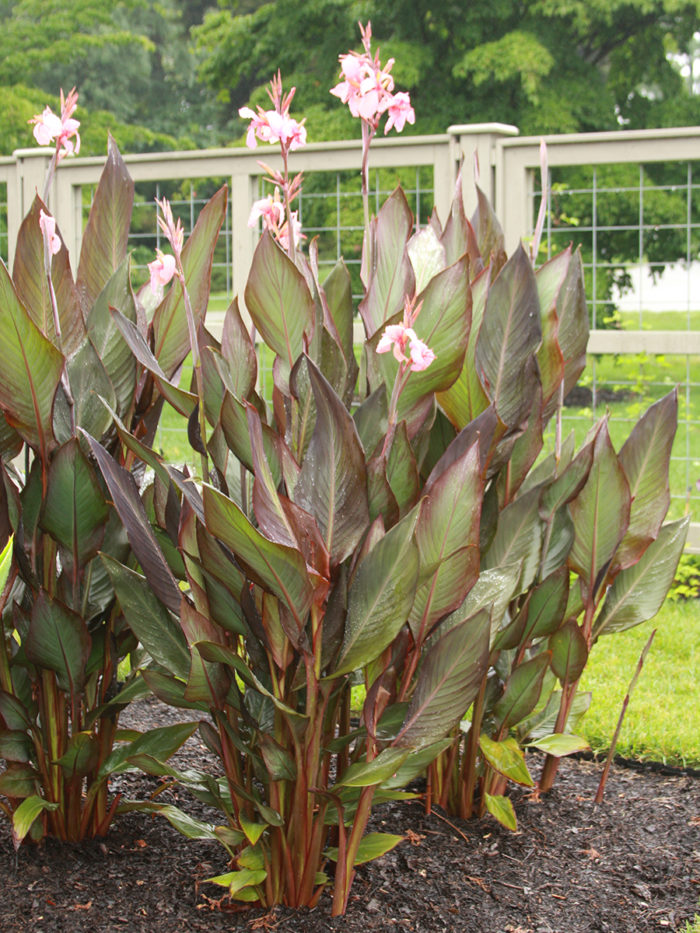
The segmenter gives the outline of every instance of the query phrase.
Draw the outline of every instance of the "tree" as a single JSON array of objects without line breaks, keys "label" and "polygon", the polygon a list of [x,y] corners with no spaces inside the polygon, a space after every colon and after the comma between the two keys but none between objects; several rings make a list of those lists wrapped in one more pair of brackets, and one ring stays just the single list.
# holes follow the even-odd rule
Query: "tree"
[{"label": "tree", "polygon": [[181,0],[78,0],[67,5],[57,0],[6,0],[0,6],[0,24],[7,53],[0,63],[0,152],[32,144],[26,120],[47,104],[53,106],[59,87],[69,90],[74,85],[79,88],[84,153],[104,153],[105,128],[109,128],[124,151],[179,148],[210,144],[218,118],[211,93],[196,81],[195,61],[188,42],[192,15],[203,15],[205,4],[188,4]]},{"label": "tree", "polygon": [[334,115],[338,109],[327,90],[336,80],[338,54],[358,45],[357,20],[370,18],[383,58],[394,57],[396,83],[410,90],[418,118],[414,132],[440,132],[452,123],[495,121],[514,123],[526,134],[634,127],[699,119],[698,99],[692,97],[669,53],[684,53],[690,48],[700,12],[699,0],[535,0],[495,0],[465,4],[459,0],[435,4],[430,0],[273,0],[242,16],[237,3],[221,0],[221,10],[208,13],[194,34],[204,58],[198,74],[230,107],[231,117],[241,104],[260,99],[265,82],[279,66],[287,83],[298,86],[297,106],[307,115],[311,136],[326,138],[352,132],[347,121]]}]

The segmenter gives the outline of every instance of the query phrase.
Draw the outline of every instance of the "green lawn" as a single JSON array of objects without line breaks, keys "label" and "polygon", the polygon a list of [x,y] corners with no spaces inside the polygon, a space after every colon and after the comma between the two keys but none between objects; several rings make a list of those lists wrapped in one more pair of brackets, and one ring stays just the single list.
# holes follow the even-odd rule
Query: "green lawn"
[{"label": "green lawn", "polygon": [[627,710],[617,750],[622,755],[696,767],[700,764],[700,599],[675,603],[668,599],[655,618],[626,632],[602,637],[594,648],[582,680],[581,689],[593,691],[591,706],[583,722],[583,732],[594,751],[607,750],[614,732],[629,682],[635,670],[639,657],[652,629],[658,630]]}]

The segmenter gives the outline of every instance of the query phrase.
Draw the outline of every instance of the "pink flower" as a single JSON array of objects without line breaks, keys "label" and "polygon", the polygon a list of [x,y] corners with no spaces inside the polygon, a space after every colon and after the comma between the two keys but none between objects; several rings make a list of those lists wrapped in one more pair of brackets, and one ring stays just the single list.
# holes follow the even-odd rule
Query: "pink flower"
[{"label": "pink flower", "polygon": [[[184,240],[184,230],[180,218],[175,221],[169,201],[165,197],[160,200],[156,198],[156,205],[160,209],[162,216],[157,216],[158,225],[165,235],[174,251],[176,257],[180,256],[183,248]],[[162,255],[157,249],[157,254]]]},{"label": "pink flower", "polygon": [[248,107],[239,108],[239,116],[252,120],[247,132],[246,143],[249,148],[257,148],[256,138],[264,142],[274,143],[279,141],[289,152],[306,145],[306,129],[304,125],[285,114],[278,113],[274,110],[264,111],[259,107],[257,114]]},{"label": "pink flower", "polygon": [[174,275],[176,270],[176,258],[172,255],[165,255],[158,248],[156,251],[157,259],[148,264],[150,279],[150,286],[153,293],[158,294],[162,289],[166,285],[170,282]]},{"label": "pink flower", "polygon": [[379,353],[384,353],[392,350],[395,357],[400,363],[409,361],[405,354],[406,348],[410,340],[415,337],[415,333],[411,328],[407,327],[403,324],[387,325],[375,351]]},{"label": "pink flower", "polygon": [[393,96],[388,108],[388,118],[384,130],[385,136],[393,126],[398,133],[402,131],[406,122],[413,125],[415,122],[415,113],[413,108],[410,103],[410,98],[408,93],[400,92]]},{"label": "pink flower", "polygon": [[[291,228],[295,247],[299,246],[301,242],[305,238],[302,233],[301,223],[298,219],[298,212],[294,211],[291,214]],[[285,223],[278,231],[278,240],[283,249],[289,251],[289,223]]]},{"label": "pink flower", "polygon": [[[65,99],[61,88],[60,94],[61,106],[61,117],[57,117],[47,105],[42,114],[36,115],[28,122],[35,124],[33,134],[39,145],[48,146],[55,140],[59,160],[66,155],[80,152],[80,137],[77,131],[81,123],[71,117],[77,107],[78,94],[74,87]],[[73,136],[77,142],[71,141]]]},{"label": "pink flower", "polygon": [[373,55],[371,51],[371,23],[364,27],[360,24],[364,53],[351,52],[339,57],[341,68],[341,81],[329,91],[348,105],[351,115],[362,118],[375,132],[382,114],[388,111],[390,115],[386,125],[385,133],[394,126],[400,133],[407,121],[411,123],[415,123],[415,116],[408,93],[402,92],[393,96],[394,80],[390,73],[395,59],[389,59],[384,67],[380,61],[378,52]]},{"label": "pink flower", "polygon": [[[395,357],[399,363],[411,363],[410,371],[421,371],[427,369],[436,357],[432,350],[422,341],[418,338],[412,326],[420,311],[422,302],[414,308],[412,300],[406,296],[404,307],[404,318],[402,323],[387,326],[376,347],[376,352],[383,353],[392,350]],[[409,356],[405,355],[408,349]]]},{"label": "pink flower", "polygon": [[271,230],[276,230],[284,223],[285,210],[279,194],[279,189],[276,187],[274,196],[270,195],[254,202],[251,211],[248,222],[248,227],[255,228],[259,219],[262,218],[264,227]]},{"label": "pink flower", "polygon": [[60,251],[61,245],[60,237],[56,233],[56,223],[54,218],[41,209],[40,214],[39,223],[44,242],[50,255],[55,255]]},{"label": "pink flower", "polygon": [[246,145],[250,148],[257,148],[256,138],[263,142],[275,143],[279,142],[285,152],[292,151],[306,145],[306,130],[303,119],[300,123],[289,116],[289,109],[296,89],[292,88],[288,95],[283,94],[280,71],[270,82],[268,94],[273,104],[273,109],[265,111],[258,105],[257,113],[248,107],[239,108],[239,114],[242,118],[251,120],[246,137]]},{"label": "pink flower", "polygon": [[434,353],[427,345],[417,338],[413,338],[410,342],[411,371],[417,372],[425,370],[434,361],[436,357]]}]

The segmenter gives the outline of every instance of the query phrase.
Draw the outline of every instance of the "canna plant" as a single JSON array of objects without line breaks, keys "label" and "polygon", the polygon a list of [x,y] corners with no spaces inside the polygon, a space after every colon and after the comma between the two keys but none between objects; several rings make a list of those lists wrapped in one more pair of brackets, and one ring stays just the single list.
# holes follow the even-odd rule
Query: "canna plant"
[{"label": "canna plant", "polygon": [[[435,213],[419,232],[401,189],[394,192],[373,219],[367,213],[362,272],[366,292],[358,308],[366,339],[355,348],[350,278],[342,261],[321,283],[314,241],[305,256],[292,203],[302,181],[287,174],[287,153],[304,141],[277,76],[270,89],[273,110],[242,113],[252,121],[248,139],[280,143],[284,171],[266,169],[277,192],[255,205],[253,219],[264,223],[244,297],[252,328],[234,300],[226,313],[221,341],[208,333],[191,297],[208,277],[163,201],[160,222],[174,253],[151,266],[154,284],[171,281],[164,302],[183,307],[194,370],[189,390],[176,385],[175,367],[164,366],[155,326],[147,335],[115,308],[111,319],[164,398],[182,413],[199,467],[195,476],[171,466],[118,415],[113,422],[122,447],[150,469],[141,490],[99,437],[88,438],[140,569],[105,551],[101,558],[128,624],[152,660],[141,678],[165,703],[201,711],[200,736],[220,763],[221,774],[178,771],[148,749],[133,749],[127,760],[149,772],[179,782],[222,815],[218,826],[198,822],[168,804],[124,804],[159,811],[190,836],[217,839],[227,851],[230,870],[212,879],[243,902],[313,906],[331,882],[334,916],[345,912],[356,866],[397,845],[399,837],[366,832],[372,806],[383,799],[406,797],[406,783],[428,768],[430,797],[470,814],[488,808],[503,822],[513,823],[503,787],[508,778],[531,784],[519,742],[530,740],[557,757],[581,745],[570,729],[578,712],[576,684],[596,636],[634,622],[660,601],[682,547],[685,525],[661,525],[675,403],[672,395],[644,418],[618,456],[613,452],[604,420],[579,452],[557,432],[556,452],[538,463],[544,429],[583,370],[587,332],[580,257],[569,249],[537,270],[522,246],[508,259],[499,226],[483,194],[471,223],[465,216],[460,186],[444,227]],[[363,122],[363,190],[370,142],[384,113],[398,130],[413,114],[406,96],[394,95],[390,67],[371,54],[369,25],[363,32],[363,53],[341,57],[343,79],[334,91]],[[253,329],[274,357],[272,400],[259,397]],[[361,681],[366,691],[358,722],[350,722],[351,687]],[[615,509],[603,510],[603,489],[616,482]],[[471,707],[471,726],[463,739],[460,724]],[[555,769],[548,764],[540,784],[545,788]]]},{"label": "canna plant", "polygon": [[[109,776],[129,767],[127,757],[139,749],[168,758],[193,729],[189,725],[170,727],[146,736],[117,730],[120,710],[146,688],[132,675],[124,685],[117,682],[118,667],[125,658],[137,667],[139,645],[125,622],[99,552],[128,565],[134,558],[82,431],[99,438],[128,476],[142,465],[120,447],[112,412],[148,443],[153,438],[163,401],[156,377],[139,365],[111,317],[114,307],[143,334],[155,333],[163,368],[172,374],[190,349],[182,309],[173,300],[160,302],[147,326],[143,305],[132,290],[126,249],[134,186],[112,140],[88,220],[75,279],[67,250],[42,198],[37,197],[19,232],[12,275],[0,262],[0,329],[5,361],[0,379],[0,539],[12,540],[11,561],[0,599],[0,755],[5,765],[0,776],[0,807],[10,820],[15,846],[28,834],[38,840],[45,834],[72,841],[105,833],[118,805],[109,795]],[[79,123],[72,118],[78,95],[71,91],[58,118],[48,109],[33,121],[39,143],[57,142],[47,179],[46,198],[57,162],[73,147]],[[191,240],[205,268],[226,207],[224,191],[212,203]],[[197,298],[200,315],[207,300],[199,280]]]},{"label": "canna plant", "polygon": [[[655,616],[671,584],[687,535],[687,519],[663,525],[670,501],[668,473],[677,419],[677,391],[651,406],[616,455],[604,416],[577,453],[573,434],[561,441],[562,402],[583,371],[588,332],[580,257],[570,249],[533,269],[543,214],[538,221],[529,263],[523,249],[506,260],[500,225],[483,197],[471,225],[457,214],[464,244],[475,238],[480,253],[468,252],[477,273],[471,284],[476,308],[463,368],[456,382],[437,398],[453,432],[495,431],[511,438],[505,457],[497,453],[486,466],[487,482],[480,521],[480,576],[458,609],[440,623],[444,629],[485,608],[490,614],[489,662],[468,715],[456,730],[452,744],[428,768],[428,799],[465,818],[490,811],[504,826],[517,828],[512,805],[503,793],[508,780],[535,788],[523,754],[523,745],[540,748],[547,756],[535,793],[551,789],[560,758],[588,746],[574,733],[591,700],[590,695],[577,696],[578,684],[593,645],[601,635],[623,630]],[[544,427],[555,418],[555,450],[542,459]],[[484,280],[482,243],[491,255]]]}]

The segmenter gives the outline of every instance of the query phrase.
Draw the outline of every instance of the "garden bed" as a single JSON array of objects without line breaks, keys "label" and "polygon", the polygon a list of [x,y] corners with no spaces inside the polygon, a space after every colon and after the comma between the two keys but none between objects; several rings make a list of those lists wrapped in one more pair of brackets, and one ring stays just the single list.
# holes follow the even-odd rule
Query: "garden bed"
[{"label": "garden bed", "polygon": [[[392,930],[527,933],[574,933],[677,930],[695,913],[700,895],[700,781],[695,774],[613,767],[602,806],[592,804],[602,765],[596,762],[564,760],[553,792],[539,801],[518,790],[514,796],[520,832],[510,833],[491,820],[464,822],[436,811],[427,816],[420,802],[382,805],[373,816],[373,828],[406,835],[406,840],[381,860],[359,867],[346,918],[330,920],[330,898],[324,897],[315,911],[231,909],[220,888],[200,882],[225,870],[225,853],[217,844],[186,841],[163,819],[136,812],[120,817],[105,838],[78,847],[47,842],[41,847],[23,846],[16,861],[5,825],[0,840],[0,865],[5,884],[0,919],[2,933],[135,930],[152,933],[263,929],[289,933],[341,930],[345,933]],[[128,724],[141,729],[182,719],[182,713],[145,700],[129,711]],[[130,774],[114,780],[115,789],[129,796],[143,796],[159,786],[155,779]],[[201,767],[206,751],[195,735],[177,756],[181,764]],[[208,815],[183,792],[176,803],[203,818]]]}]

